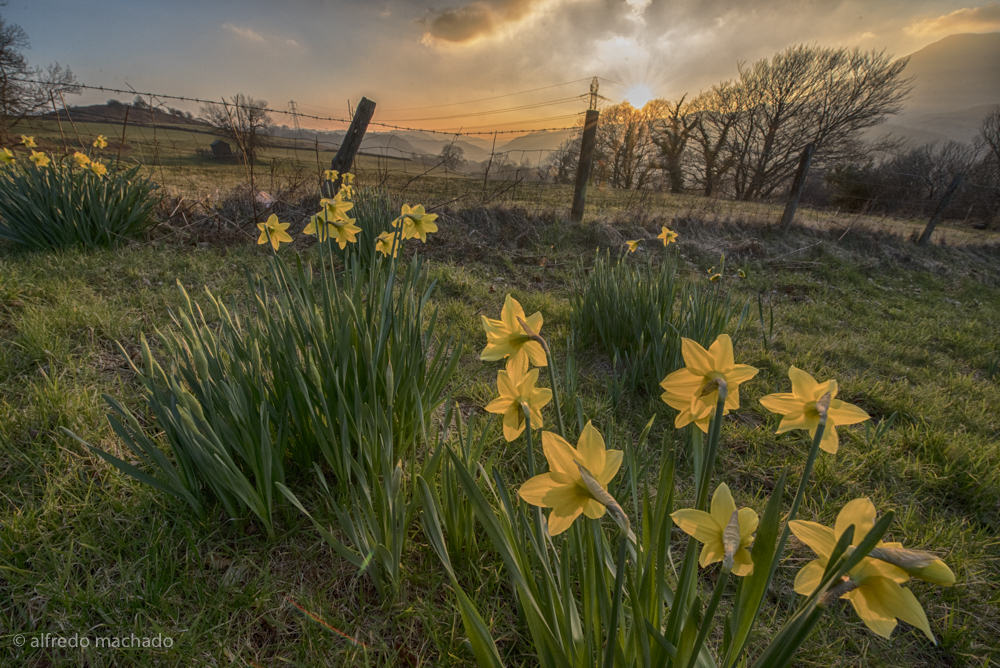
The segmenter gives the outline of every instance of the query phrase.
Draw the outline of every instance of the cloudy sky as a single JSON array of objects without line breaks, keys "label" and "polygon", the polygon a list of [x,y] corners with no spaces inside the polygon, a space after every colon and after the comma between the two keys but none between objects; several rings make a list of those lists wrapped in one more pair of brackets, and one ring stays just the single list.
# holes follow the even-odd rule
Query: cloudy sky
[{"label": "cloudy sky", "polygon": [[[587,92],[591,76],[603,77],[600,93],[616,102],[626,98],[639,105],[651,96],[675,98],[737,75],[737,62],[752,62],[796,43],[880,49],[902,57],[952,33],[1000,31],[1000,1],[973,5],[957,0],[650,0],[92,0],[11,0],[0,16],[25,28],[33,47],[26,53],[33,64],[62,63],[71,66],[81,83],[216,100],[240,92],[266,99],[273,109],[286,109],[291,99],[307,114],[340,117],[364,95],[378,102],[376,120],[424,128],[474,130],[573,126],[573,114],[587,107],[577,96]],[[77,102],[103,102],[110,95],[92,92]],[[197,112],[197,104],[167,103]]]}]

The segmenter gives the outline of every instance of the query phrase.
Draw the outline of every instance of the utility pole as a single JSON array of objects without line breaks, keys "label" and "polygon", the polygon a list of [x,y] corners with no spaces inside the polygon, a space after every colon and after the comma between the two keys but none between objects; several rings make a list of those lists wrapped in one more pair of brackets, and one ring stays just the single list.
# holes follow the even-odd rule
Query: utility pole
[{"label": "utility pole", "polygon": [[582,221],[585,205],[587,189],[593,160],[593,154],[596,143],[596,133],[599,117],[597,109],[597,100],[603,98],[598,94],[599,88],[599,78],[594,77],[590,86],[590,107],[586,113],[585,122],[581,143],[580,155],[571,210],[571,220],[578,222]]},{"label": "utility pole", "polygon": [[296,103],[293,99],[287,104],[289,105],[290,113],[292,117],[294,130],[298,133],[301,129],[298,117],[298,111]]}]

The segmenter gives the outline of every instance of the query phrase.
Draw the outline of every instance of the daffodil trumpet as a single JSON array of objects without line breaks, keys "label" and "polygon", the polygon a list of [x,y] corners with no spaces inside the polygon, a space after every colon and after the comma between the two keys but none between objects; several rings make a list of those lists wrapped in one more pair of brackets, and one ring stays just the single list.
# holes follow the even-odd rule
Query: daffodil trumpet
[{"label": "daffodil trumpet", "polygon": [[547,366],[553,399],[553,406],[555,410],[557,418],[558,432],[562,438],[566,439],[566,432],[562,415],[558,389],[558,380],[556,376],[556,371],[550,348],[544,338],[537,333],[533,331],[523,318],[517,317],[518,322],[529,339],[539,344],[542,348],[546,356]]}]

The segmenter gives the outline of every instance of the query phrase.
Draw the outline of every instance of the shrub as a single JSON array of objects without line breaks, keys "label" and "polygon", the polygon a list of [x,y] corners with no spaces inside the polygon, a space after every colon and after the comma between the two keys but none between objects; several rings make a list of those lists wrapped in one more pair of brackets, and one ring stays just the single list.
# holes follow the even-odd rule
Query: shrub
[{"label": "shrub", "polygon": [[139,235],[147,229],[159,200],[154,194],[158,186],[139,174],[140,166],[101,175],[91,168],[71,166],[71,159],[42,166],[25,161],[0,170],[0,238],[35,249],[50,249],[76,247],[88,249],[112,246]]}]

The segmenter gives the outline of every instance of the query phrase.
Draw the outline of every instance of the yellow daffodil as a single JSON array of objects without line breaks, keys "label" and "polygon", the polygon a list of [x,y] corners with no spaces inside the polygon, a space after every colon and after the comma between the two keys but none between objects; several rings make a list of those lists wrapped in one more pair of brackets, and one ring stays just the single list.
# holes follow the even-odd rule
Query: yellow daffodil
[{"label": "yellow daffodil", "polygon": [[827,413],[827,421],[820,448],[831,454],[837,453],[839,442],[836,426],[850,425],[868,420],[870,416],[863,410],[855,406],[834,398],[839,390],[836,380],[819,383],[808,373],[792,366],[788,373],[792,383],[792,393],[776,393],[765,396],[760,401],[765,408],[783,416],[776,433],[782,433],[795,429],[809,429],[810,436],[814,436],[819,424],[819,413],[815,404],[826,394],[830,393],[831,399]]},{"label": "yellow daffodil", "polygon": [[330,181],[334,181],[338,178],[339,174],[338,170],[329,170],[324,170],[324,179]]},{"label": "yellow daffodil", "polygon": [[422,205],[417,205],[413,207],[403,204],[401,216],[392,223],[394,227],[401,227],[404,239],[419,238],[426,244],[427,234],[436,232],[438,228],[435,221],[439,215],[427,213]]},{"label": "yellow daffodil", "polygon": [[[684,509],[674,512],[671,516],[675,524],[683,531],[703,544],[699,562],[703,568],[715,562],[723,561],[725,566],[728,558],[732,574],[738,576],[747,576],[753,572],[754,565],[748,547],[753,543],[753,534],[757,529],[759,518],[755,511],[749,508],[743,508],[738,510],[728,486],[723,483],[714,491],[709,512],[693,509]],[[731,540],[726,539],[726,528],[730,528]],[[738,528],[738,542],[736,532]]]},{"label": "yellow daffodil", "polygon": [[73,158],[77,165],[81,167],[87,167],[91,161],[89,157],[85,154],[78,151],[74,153]]},{"label": "yellow daffodil", "polygon": [[357,242],[356,235],[361,232],[361,228],[355,225],[356,219],[332,220],[320,215],[313,215],[302,234],[317,235],[320,240],[332,239],[336,241],[342,250],[347,244]]},{"label": "yellow daffodil", "polygon": [[677,233],[670,230],[667,227],[663,226],[660,235],[657,236],[657,238],[662,240],[665,248],[669,243],[675,242],[678,236]]},{"label": "yellow daffodil", "polygon": [[534,334],[539,334],[543,323],[543,316],[539,311],[527,318],[520,303],[508,294],[505,300],[500,319],[496,320],[482,316],[482,321],[487,337],[487,344],[480,356],[480,360],[491,361],[500,360],[509,356],[513,358],[525,357],[534,366],[548,366],[545,351],[540,343],[531,339],[520,324],[519,319],[524,321]]},{"label": "yellow daffodil", "polygon": [[92,172],[99,176],[104,176],[107,172],[107,167],[99,161],[95,160],[90,163],[88,167]]},{"label": "yellow daffodil", "polygon": [[30,148],[36,148],[37,146],[33,136],[29,136],[21,135],[21,142],[25,147]]},{"label": "yellow daffodil", "polygon": [[[878,635],[889,638],[899,619],[919,628],[933,641],[934,637],[925,614],[919,602],[910,590],[899,586],[910,578],[903,570],[882,560],[866,557],[848,573],[849,581],[845,582],[847,591],[839,597],[848,599],[866,626]],[[852,545],[857,546],[872,528],[875,521],[875,508],[869,498],[860,498],[847,503],[838,515],[833,529],[813,522],[794,520],[789,524],[792,533],[820,557],[808,563],[796,575],[794,589],[798,594],[809,595],[818,587],[836,543],[849,526],[854,525]],[[879,541],[877,548],[901,548],[900,543],[883,543]]]},{"label": "yellow daffodil", "polygon": [[258,223],[257,226],[261,233],[258,239],[258,246],[270,242],[275,251],[279,248],[280,243],[284,242],[291,243],[294,239],[285,231],[290,227],[290,223],[280,223],[276,214],[271,214],[265,223]]},{"label": "yellow daffodil", "polygon": [[581,513],[592,519],[600,519],[611,505],[614,514],[622,513],[619,522],[628,522],[618,505],[607,491],[607,485],[619,470],[622,460],[622,452],[617,450],[606,450],[605,442],[599,432],[588,422],[581,435],[576,449],[553,432],[542,432],[543,450],[549,466],[549,471],[534,477],[524,483],[517,494],[531,505],[553,508],[548,517],[548,534],[554,536],[566,531]]},{"label": "yellow daffodil", "polygon": [[544,426],[541,409],[552,400],[552,390],[545,388],[535,388],[540,371],[536,368],[529,371],[527,356],[509,358],[506,369],[498,372],[497,385],[500,396],[488,404],[484,409],[489,412],[503,415],[503,431],[505,439],[509,442],[515,440],[525,429],[525,419],[521,403],[529,406],[532,430],[540,430]]},{"label": "yellow daffodil", "polygon": [[666,376],[660,384],[664,391],[661,397],[666,403],[680,412],[675,421],[675,427],[680,428],[692,422],[707,433],[709,420],[718,402],[718,382],[724,381],[727,389],[724,414],[739,407],[739,385],[753,378],[759,371],[754,367],[734,363],[731,337],[723,333],[707,350],[691,339],[682,338],[682,353],[686,366]]},{"label": "yellow daffodil", "polygon": [[630,252],[635,252],[642,240],[629,240],[624,243],[628,246]]},{"label": "yellow daffodil", "polygon": [[106,148],[108,144],[105,135],[100,135],[93,141],[93,147],[101,149]]},{"label": "yellow daffodil", "polygon": [[335,198],[323,198],[320,202],[324,208],[315,215],[320,216],[325,216],[328,222],[347,220],[346,213],[354,207],[354,203],[349,201],[339,193]]},{"label": "yellow daffodil", "polygon": [[739,269],[738,272],[738,274],[739,278],[744,279],[746,278],[746,274],[743,269]]},{"label": "yellow daffodil", "polygon": [[394,258],[398,253],[400,244],[395,241],[396,233],[382,232],[376,240],[376,250],[386,255],[392,254]]},{"label": "yellow daffodil", "polygon": [[709,281],[716,282],[721,278],[721,274],[717,273],[715,273],[709,277]]},{"label": "yellow daffodil", "polygon": [[0,151],[0,164],[8,165],[15,163],[15,155],[9,148],[5,148]]},{"label": "yellow daffodil", "polygon": [[45,167],[51,163],[50,159],[42,152],[33,151],[29,159],[38,167]]}]

